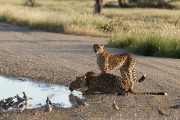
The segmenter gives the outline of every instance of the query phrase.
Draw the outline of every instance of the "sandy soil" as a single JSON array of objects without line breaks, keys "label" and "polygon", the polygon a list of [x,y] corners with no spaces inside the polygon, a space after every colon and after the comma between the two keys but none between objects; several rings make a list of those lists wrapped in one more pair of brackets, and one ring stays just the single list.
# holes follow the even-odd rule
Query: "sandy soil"
[{"label": "sandy soil", "polygon": [[[99,72],[96,62],[95,54],[93,53],[92,46],[95,43],[106,43],[107,38],[102,38],[60,34],[28,30],[26,28],[14,26],[2,23],[0,23],[0,74],[3,74],[18,77],[26,77],[51,83],[62,84],[68,86],[70,82],[74,80],[76,76],[84,75],[88,71],[94,71]],[[156,120],[163,119],[180,120],[180,109],[173,109],[169,107],[180,103],[180,60],[178,59],[161,58],[147,57],[136,55],[137,61],[137,75],[141,77],[142,73],[147,75],[147,79],[142,83],[137,83],[134,90],[137,91],[163,91],[168,93],[168,96],[154,96],[150,95],[138,96],[126,96],[104,95],[93,95],[85,96],[85,101],[91,105],[86,107],[82,106],[73,107],[68,109],[62,108],[56,108],[50,113],[45,112],[42,108],[31,110],[26,110],[21,113],[14,113],[10,112],[4,113],[0,113],[0,119],[7,120],[24,120],[28,119],[33,120],[41,119],[46,120],[55,119],[64,120],[115,120],[139,120],[143,119]],[[120,53],[124,52],[123,50],[112,48],[105,48],[109,51],[116,53]],[[120,109],[119,111],[114,110],[111,103],[115,100]],[[158,113],[158,108],[167,115],[162,115]],[[119,74],[118,70],[112,72],[115,74]],[[0,91],[1,93],[6,91]]]}]

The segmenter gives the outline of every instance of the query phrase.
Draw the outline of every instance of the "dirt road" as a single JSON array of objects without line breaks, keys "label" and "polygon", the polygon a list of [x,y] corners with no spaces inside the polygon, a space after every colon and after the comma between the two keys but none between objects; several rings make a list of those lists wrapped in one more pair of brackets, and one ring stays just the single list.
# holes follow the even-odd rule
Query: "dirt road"
[{"label": "dirt road", "polygon": [[[82,36],[60,34],[35,31],[28,30],[28,29],[11,25],[0,23],[0,74],[4,74],[19,77],[27,77],[51,83],[67,85],[78,76],[84,75],[88,71],[94,71],[99,72],[96,62],[95,54],[92,49],[92,45],[95,43],[106,43],[107,38],[102,38]],[[147,57],[136,55],[137,61],[137,75],[139,76],[143,74],[147,74],[147,79],[142,83],[137,83],[135,87],[135,91],[163,91],[168,93],[168,96],[128,96],[102,95],[94,95],[86,96],[86,101],[91,105],[86,107],[82,106],[74,107],[68,109],[56,108],[50,113],[43,112],[43,109],[26,110],[22,113],[0,113],[0,118],[3,119],[34,120],[41,119],[45,120],[56,119],[62,120],[66,119],[69,120],[73,119],[80,120],[86,120],[90,119],[101,120],[126,120],[124,119],[133,120],[139,120],[143,119],[156,120],[163,119],[180,120],[180,109],[173,109],[169,107],[180,103],[180,59],[159,58]],[[109,51],[116,53],[122,53],[123,50],[112,48],[105,48]],[[115,100],[120,109],[119,111],[113,110],[112,105],[113,100]],[[158,108],[167,115],[162,115],[158,113]],[[119,70],[112,72],[115,74],[119,74]]]}]

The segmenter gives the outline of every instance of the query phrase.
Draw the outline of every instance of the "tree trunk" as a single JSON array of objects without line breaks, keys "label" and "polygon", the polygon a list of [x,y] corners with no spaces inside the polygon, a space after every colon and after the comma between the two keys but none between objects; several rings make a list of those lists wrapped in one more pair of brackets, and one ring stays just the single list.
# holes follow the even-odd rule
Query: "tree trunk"
[{"label": "tree trunk", "polygon": [[95,14],[100,14],[101,12],[103,0],[95,0],[96,2],[94,6]]},{"label": "tree trunk", "polygon": [[120,7],[127,7],[128,6],[125,0],[118,0],[119,6]]},{"label": "tree trunk", "polygon": [[35,0],[30,0],[31,7],[35,6],[34,5]]}]

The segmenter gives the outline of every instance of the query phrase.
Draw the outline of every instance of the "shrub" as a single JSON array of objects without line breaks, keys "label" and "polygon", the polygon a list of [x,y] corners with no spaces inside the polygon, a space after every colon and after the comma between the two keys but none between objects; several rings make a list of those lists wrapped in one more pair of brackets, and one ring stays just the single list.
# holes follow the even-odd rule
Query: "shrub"
[{"label": "shrub", "polygon": [[178,1],[176,0],[168,0],[170,1],[164,0],[118,0],[119,6],[122,7],[145,7],[160,8],[174,8],[175,6],[170,3],[172,3]]},{"label": "shrub", "polygon": [[136,53],[141,54],[147,56],[152,56],[167,57],[180,58],[180,40],[176,40],[176,39],[169,41],[165,38],[158,36],[149,36],[147,37],[143,40],[141,40],[137,37],[130,37],[124,36],[126,37],[116,38],[110,38],[112,39],[108,41],[108,45],[111,46],[120,48],[124,48],[132,51]]}]

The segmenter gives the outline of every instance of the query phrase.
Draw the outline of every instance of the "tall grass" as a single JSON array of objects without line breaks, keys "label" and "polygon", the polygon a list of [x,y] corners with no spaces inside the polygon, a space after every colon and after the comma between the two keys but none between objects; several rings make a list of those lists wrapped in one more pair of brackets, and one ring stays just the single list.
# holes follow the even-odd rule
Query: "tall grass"
[{"label": "tall grass", "polygon": [[[179,16],[179,10],[151,9],[121,9],[117,8],[111,9],[103,8],[102,15],[94,15],[93,12],[94,0],[87,1],[85,0],[45,0],[47,1],[41,0],[36,1],[38,6],[32,7],[23,6],[23,0],[18,0],[14,1],[10,0],[0,0],[0,21],[26,26],[32,29],[36,29],[40,30],[56,32],[67,33],[71,33],[80,35],[101,36],[108,36],[111,38],[108,43],[111,46],[123,48],[134,51],[141,54],[146,55],[161,56],[168,57],[172,57],[179,58],[179,53],[180,33],[180,21],[178,21],[176,25],[175,22]],[[107,0],[104,0],[104,4]],[[154,50],[150,50],[151,47]]]},{"label": "tall grass", "polygon": [[[113,36],[111,38],[108,43],[110,47],[111,46],[130,50],[139,54],[145,55],[148,56],[154,56],[167,57],[180,58],[180,25],[175,25],[173,20],[167,19],[153,19],[145,17],[142,18],[138,18],[130,19],[129,20],[124,22],[121,26],[124,26],[125,30],[121,30]],[[135,21],[134,23],[132,22]]]},{"label": "tall grass", "polygon": [[160,36],[148,36],[143,40],[139,40],[139,38],[133,36],[129,37],[125,36],[127,37],[121,37],[114,39],[112,39],[108,41],[108,45],[111,46],[126,49],[133,51],[133,52],[147,56],[156,56],[165,57],[180,58],[180,40],[174,39],[170,41]]},{"label": "tall grass", "polygon": [[102,32],[98,30],[98,26],[101,26],[105,21],[103,16],[101,17],[86,13],[82,14],[72,11],[68,12],[56,11],[52,10],[52,11],[47,10],[43,10],[39,9],[26,7],[14,6],[4,5],[6,6],[1,6],[0,13],[0,21],[2,21],[15,24],[27,26],[30,28],[33,28],[48,31],[56,32],[71,33],[83,35],[102,36],[103,34]]}]

